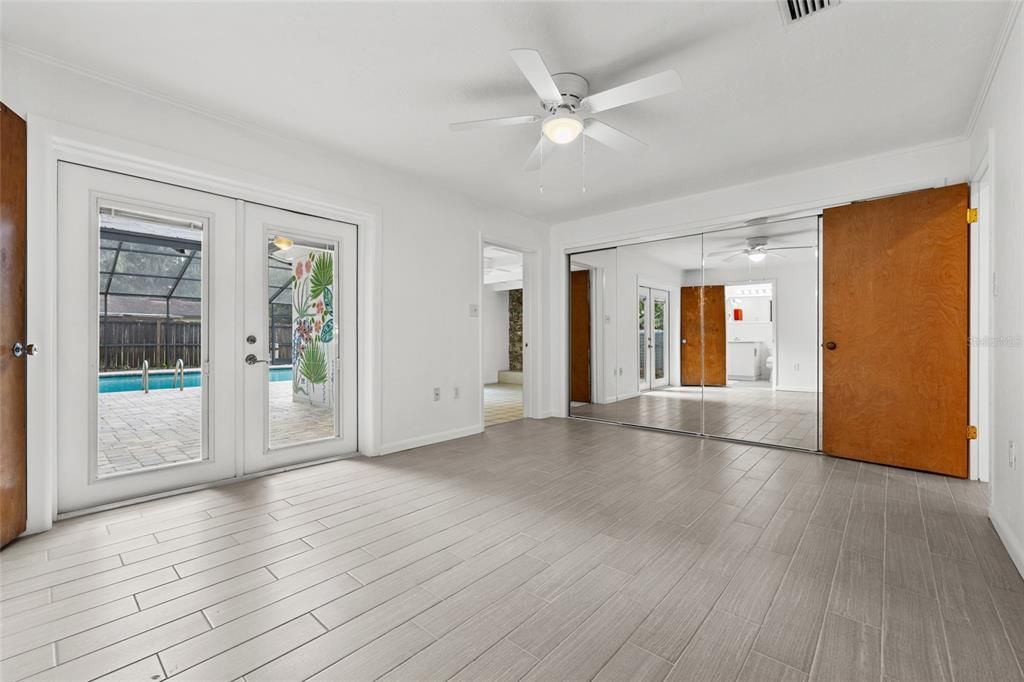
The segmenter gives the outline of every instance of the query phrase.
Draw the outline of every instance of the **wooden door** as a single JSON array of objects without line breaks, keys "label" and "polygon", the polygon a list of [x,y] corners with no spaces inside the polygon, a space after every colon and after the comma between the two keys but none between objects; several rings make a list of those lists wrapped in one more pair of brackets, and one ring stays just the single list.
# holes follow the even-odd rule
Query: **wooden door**
[{"label": "wooden door", "polygon": [[968,184],[962,184],[825,210],[823,226],[823,447],[826,452],[844,457],[961,477],[968,475],[969,316]]},{"label": "wooden door", "polygon": [[573,402],[591,403],[591,325],[590,302],[590,270],[571,271],[570,302],[570,398]]},{"label": "wooden door", "polygon": [[726,356],[727,344],[725,324],[725,287],[721,285],[705,285],[703,289],[703,310],[704,330],[703,334],[704,370],[704,384],[710,386],[726,386]]},{"label": "wooden door", "polygon": [[699,286],[683,286],[681,290],[681,345],[680,349],[681,383],[685,386],[700,386],[703,382],[702,339],[701,318],[701,298]]},{"label": "wooden door", "polygon": [[726,385],[726,375],[725,294],[723,285],[687,286],[681,288],[681,384],[686,385]]},{"label": "wooden door", "polygon": [[27,236],[26,187],[27,151],[25,122],[0,102],[0,292],[0,377],[0,546],[5,545],[25,530],[27,509],[26,459],[26,355],[14,357],[13,346],[26,343],[26,242]]}]

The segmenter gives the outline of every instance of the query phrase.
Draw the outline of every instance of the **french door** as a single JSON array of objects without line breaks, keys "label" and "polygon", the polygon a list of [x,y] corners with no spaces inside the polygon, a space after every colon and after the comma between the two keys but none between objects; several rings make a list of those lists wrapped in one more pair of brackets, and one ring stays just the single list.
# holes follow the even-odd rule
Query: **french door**
[{"label": "french door", "polygon": [[231,478],[266,469],[355,452],[355,226],[269,208],[218,195],[62,162],[58,166],[57,333],[55,394],[57,419],[58,512],[68,512]]},{"label": "french door", "polygon": [[66,512],[231,477],[236,473],[235,453],[236,379],[241,377],[234,328],[235,311],[240,303],[236,280],[236,202],[228,198],[61,162],[58,169],[57,340],[57,402],[58,510]]},{"label": "french door", "polygon": [[244,317],[245,398],[244,403],[246,428],[243,464],[246,473],[356,452],[356,226],[253,204],[245,204],[244,271],[246,298]]},{"label": "french door", "polygon": [[669,305],[669,293],[664,290],[646,287],[638,287],[638,368],[639,390],[643,391],[669,384],[667,324]]}]

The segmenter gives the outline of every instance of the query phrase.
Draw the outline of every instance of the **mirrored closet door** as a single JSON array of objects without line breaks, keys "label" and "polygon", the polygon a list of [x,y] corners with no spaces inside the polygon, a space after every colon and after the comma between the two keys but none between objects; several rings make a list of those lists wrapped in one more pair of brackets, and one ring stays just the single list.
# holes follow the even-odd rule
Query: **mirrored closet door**
[{"label": "mirrored closet door", "polygon": [[754,225],[570,255],[570,415],[653,428],[815,450],[819,448],[819,218],[813,217]]}]

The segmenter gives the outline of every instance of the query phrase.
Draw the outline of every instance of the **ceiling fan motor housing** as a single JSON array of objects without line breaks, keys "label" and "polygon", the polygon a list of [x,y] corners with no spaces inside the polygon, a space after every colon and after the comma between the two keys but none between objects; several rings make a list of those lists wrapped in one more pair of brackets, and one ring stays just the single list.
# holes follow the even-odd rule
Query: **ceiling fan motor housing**
[{"label": "ceiling fan motor housing", "polygon": [[[565,100],[561,107],[568,105],[570,111],[575,112],[579,107],[580,103],[589,93],[589,82],[583,77],[574,73],[561,73],[551,75],[554,82]],[[551,114],[559,109],[559,104],[549,105],[542,102],[542,107]]]}]

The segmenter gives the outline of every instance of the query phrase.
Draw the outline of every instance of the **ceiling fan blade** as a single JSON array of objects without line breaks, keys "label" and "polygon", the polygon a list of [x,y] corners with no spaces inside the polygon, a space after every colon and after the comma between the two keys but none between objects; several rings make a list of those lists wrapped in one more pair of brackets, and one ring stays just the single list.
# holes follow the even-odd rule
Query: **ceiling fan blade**
[{"label": "ceiling fan blade", "polygon": [[555,146],[546,136],[542,135],[540,139],[528,158],[525,166],[525,170],[530,171],[539,169],[542,165],[545,157],[549,156]]},{"label": "ceiling fan blade", "polygon": [[804,249],[817,248],[813,245],[804,245],[802,246],[794,246],[772,247],[767,247],[765,250],[769,252],[774,251],[786,250],[799,249]]},{"label": "ceiling fan blade", "polygon": [[531,85],[542,101],[548,104],[562,104],[563,100],[560,90],[554,81],[539,52],[531,49],[514,49],[509,52],[513,60]]},{"label": "ceiling fan blade", "polygon": [[532,115],[523,115],[471,121],[458,122],[449,124],[450,130],[454,132],[483,128],[493,128],[532,123],[542,120],[540,116]]},{"label": "ceiling fan blade", "polygon": [[741,251],[734,254],[722,260],[725,262],[729,262],[743,256],[747,256],[749,254],[745,251]]},{"label": "ceiling fan blade", "polygon": [[647,148],[647,144],[615,128],[594,119],[587,119],[585,123],[584,134],[593,139],[617,151],[625,153],[638,153],[643,151]]},{"label": "ceiling fan blade", "polygon": [[670,93],[681,88],[682,84],[680,77],[675,70],[669,70],[588,96],[582,100],[581,107],[586,111],[596,113]]},{"label": "ceiling fan blade", "polygon": [[711,252],[704,254],[708,257],[716,257],[728,255],[733,254],[740,254],[745,253],[745,251],[733,249],[723,250]]}]

